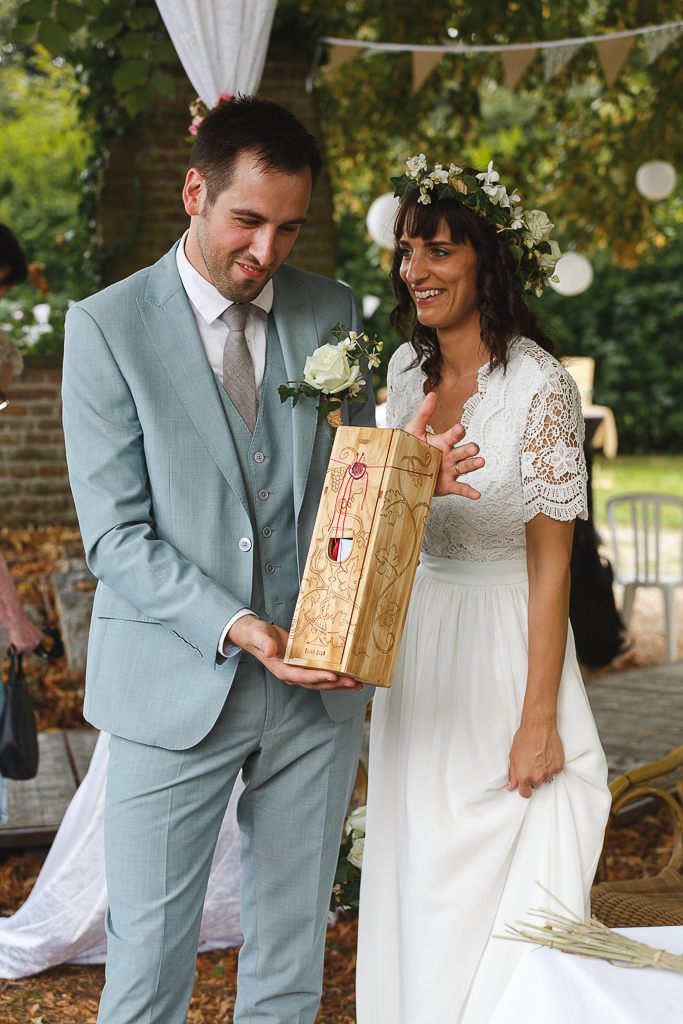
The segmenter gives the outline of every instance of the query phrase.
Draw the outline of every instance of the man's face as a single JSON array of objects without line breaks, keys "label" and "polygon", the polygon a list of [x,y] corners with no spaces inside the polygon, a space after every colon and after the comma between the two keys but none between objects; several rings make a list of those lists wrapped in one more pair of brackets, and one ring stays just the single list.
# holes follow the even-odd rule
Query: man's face
[{"label": "man's face", "polygon": [[193,168],[188,173],[184,193],[185,209],[193,217],[185,253],[202,275],[208,278],[222,295],[234,302],[248,302],[257,297],[288,256],[305,217],[311,194],[312,180],[310,169],[294,175],[259,167],[255,153],[247,151],[237,157],[230,186],[218,196],[213,206],[209,207],[206,200],[206,185],[200,172]]}]

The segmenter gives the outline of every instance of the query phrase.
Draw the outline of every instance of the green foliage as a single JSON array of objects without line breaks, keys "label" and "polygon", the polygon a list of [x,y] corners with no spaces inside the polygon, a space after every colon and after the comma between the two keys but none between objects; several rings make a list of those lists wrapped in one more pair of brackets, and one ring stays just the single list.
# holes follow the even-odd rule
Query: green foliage
[{"label": "green foliage", "polygon": [[[7,224],[21,240],[29,261],[42,264],[47,281],[52,290],[78,299],[88,292],[88,283],[83,271],[82,251],[87,250],[89,232],[79,213],[83,175],[91,152],[88,135],[80,121],[74,90],[75,82],[73,71],[68,66],[58,67],[44,55],[25,62],[14,54],[3,53],[0,87],[0,221]],[[42,300],[31,284],[11,291],[10,296],[24,290],[26,302],[34,305]]]},{"label": "green foliage", "polygon": [[[22,44],[36,39],[53,57],[64,55],[77,69],[88,92],[84,96],[92,95],[93,79],[99,79],[97,93],[110,92],[109,102],[119,102],[131,118],[149,108],[156,94],[172,96],[174,92],[174,79],[160,66],[177,64],[178,59],[153,0],[109,0],[105,3],[100,0],[30,0],[19,5],[11,39]],[[96,109],[97,103],[89,104],[85,99],[82,107]],[[105,61],[104,45],[108,43]]]},{"label": "green foliage", "polygon": [[607,253],[600,254],[594,259],[595,279],[586,292],[574,297],[563,297],[549,290],[535,305],[539,312],[554,328],[561,354],[589,356],[596,360],[593,400],[597,404],[610,406],[615,414],[621,451],[625,453],[652,452],[675,452],[683,450],[683,243],[678,240],[668,251],[632,270],[619,267]]}]

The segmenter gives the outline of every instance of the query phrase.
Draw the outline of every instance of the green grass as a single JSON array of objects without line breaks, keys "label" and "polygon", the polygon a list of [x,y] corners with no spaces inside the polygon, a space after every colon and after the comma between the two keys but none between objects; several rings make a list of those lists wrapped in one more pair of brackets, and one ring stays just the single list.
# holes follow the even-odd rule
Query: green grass
[{"label": "green grass", "polygon": [[[606,509],[608,500],[618,495],[640,493],[650,493],[665,494],[683,498],[683,455],[625,456],[610,460],[598,456],[593,461],[593,487],[594,517],[596,522],[605,524],[607,520]],[[675,513],[664,516],[663,526],[676,527],[681,519]]]}]

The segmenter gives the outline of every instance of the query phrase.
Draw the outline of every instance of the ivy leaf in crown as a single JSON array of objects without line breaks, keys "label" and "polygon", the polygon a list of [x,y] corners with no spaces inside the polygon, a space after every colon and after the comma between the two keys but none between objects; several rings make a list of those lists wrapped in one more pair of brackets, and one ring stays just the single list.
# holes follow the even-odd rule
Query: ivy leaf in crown
[{"label": "ivy leaf in crown", "polygon": [[430,205],[432,200],[455,199],[480,216],[499,233],[505,232],[507,247],[516,264],[516,279],[526,293],[533,288],[539,298],[549,280],[559,281],[554,274],[556,265],[562,254],[557,241],[551,238],[554,226],[543,210],[524,211],[520,198],[514,189],[510,195],[500,181],[491,161],[486,171],[475,174],[469,174],[452,162],[447,168],[437,162],[431,170],[423,154],[406,159],[407,173],[390,179],[395,189],[394,195],[402,202],[416,189],[420,189],[419,204]]}]

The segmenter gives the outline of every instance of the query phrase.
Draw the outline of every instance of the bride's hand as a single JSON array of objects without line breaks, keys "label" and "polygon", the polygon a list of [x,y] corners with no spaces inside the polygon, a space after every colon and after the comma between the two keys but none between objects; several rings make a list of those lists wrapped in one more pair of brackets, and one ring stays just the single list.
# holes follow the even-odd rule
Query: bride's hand
[{"label": "bride's hand", "polygon": [[430,392],[425,398],[415,416],[405,427],[405,431],[439,449],[442,453],[441,467],[434,496],[455,494],[478,500],[480,493],[466,483],[460,482],[460,478],[484,465],[484,459],[478,456],[479,448],[476,444],[470,443],[456,447],[464,436],[465,431],[461,424],[457,424],[449,430],[441,434],[434,434],[427,432],[427,425],[436,408],[437,397],[435,392]]},{"label": "bride's hand", "polygon": [[537,789],[544,783],[551,783],[554,777],[564,768],[564,755],[562,743],[556,726],[542,722],[531,724],[522,723],[514,738],[509,758],[510,762],[508,790],[512,791],[518,787],[520,796],[527,798],[531,797],[533,789]]}]

